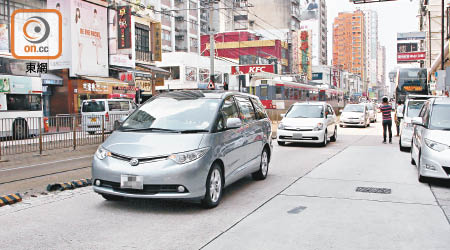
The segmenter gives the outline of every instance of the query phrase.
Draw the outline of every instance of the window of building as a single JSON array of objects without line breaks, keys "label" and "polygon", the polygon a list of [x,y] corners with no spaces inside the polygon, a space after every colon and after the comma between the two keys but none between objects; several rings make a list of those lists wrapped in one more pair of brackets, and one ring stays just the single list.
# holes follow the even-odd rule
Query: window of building
[{"label": "window of building", "polygon": [[190,8],[189,12],[191,16],[193,16],[197,17],[198,10],[197,9],[197,3],[196,3],[192,1],[189,2],[190,7],[188,8]]},{"label": "window of building", "polygon": [[190,42],[191,52],[192,50],[197,51],[198,45],[198,39],[194,38],[190,38]]},{"label": "window of building", "polygon": [[180,67],[178,66],[175,66],[171,67],[160,67],[163,69],[170,72],[170,74],[168,78],[166,79],[169,80],[176,80],[180,79]]},{"label": "window of building", "polygon": [[136,26],[135,32],[136,34],[136,51],[148,52],[150,51],[149,46],[149,30],[144,29]]}]

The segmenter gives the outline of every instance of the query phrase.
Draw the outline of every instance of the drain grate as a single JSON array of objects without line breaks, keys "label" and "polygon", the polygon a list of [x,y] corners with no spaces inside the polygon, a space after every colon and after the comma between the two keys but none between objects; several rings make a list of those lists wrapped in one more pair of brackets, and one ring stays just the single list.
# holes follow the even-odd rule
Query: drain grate
[{"label": "drain grate", "polygon": [[391,189],[387,188],[383,188],[367,187],[357,187],[356,190],[356,192],[372,193],[385,194],[391,194]]},{"label": "drain grate", "polygon": [[292,214],[298,214],[307,208],[308,207],[300,206],[298,207],[296,207],[288,211],[287,213]]}]

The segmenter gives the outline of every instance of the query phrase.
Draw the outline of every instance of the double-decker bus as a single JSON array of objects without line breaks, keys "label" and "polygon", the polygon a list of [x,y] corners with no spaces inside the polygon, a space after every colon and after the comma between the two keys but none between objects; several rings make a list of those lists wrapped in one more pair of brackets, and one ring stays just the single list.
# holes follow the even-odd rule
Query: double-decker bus
[{"label": "double-decker bus", "polygon": [[396,85],[395,93],[395,97],[398,103],[399,100],[403,102],[405,101],[407,95],[411,94],[422,95],[429,95],[429,88],[427,76],[427,69],[423,68],[399,68],[395,77],[395,87]]},{"label": "double-decker bus", "polygon": [[31,77],[7,75],[0,75],[0,137],[11,137],[15,139],[23,139],[33,135],[39,134],[39,123],[43,124],[43,118],[42,95],[42,80],[38,77]]}]

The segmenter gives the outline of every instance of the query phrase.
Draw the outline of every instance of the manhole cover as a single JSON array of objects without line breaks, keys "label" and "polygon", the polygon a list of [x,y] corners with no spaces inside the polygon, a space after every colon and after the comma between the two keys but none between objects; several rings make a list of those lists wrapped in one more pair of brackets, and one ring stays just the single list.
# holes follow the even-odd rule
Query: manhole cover
[{"label": "manhole cover", "polygon": [[356,190],[356,192],[372,193],[385,194],[391,194],[391,189],[387,188],[383,188],[367,187],[357,187]]},{"label": "manhole cover", "polygon": [[296,207],[288,211],[287,213],[294,214],[298,214],[307,208],[303,206],[298,206],[300,207]]}]

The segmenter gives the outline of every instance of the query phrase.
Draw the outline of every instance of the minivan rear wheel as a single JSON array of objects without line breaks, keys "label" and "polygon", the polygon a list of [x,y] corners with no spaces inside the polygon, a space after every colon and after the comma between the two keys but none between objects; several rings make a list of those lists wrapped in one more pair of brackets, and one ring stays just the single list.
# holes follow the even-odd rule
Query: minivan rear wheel
[{"label": "minivan rear wheel", "polygon": [[262,153],[261,155],[261,159],[260,168],[257,172],[252,173],[252,178],[255,180],[262,180],[266,179],[268,173],[270,158],[269,160],[268,150],[265,148]]},{"label": "minivan rear wheel", "polygon": [[201,201],[202,206],[205,208],[213,208],[217,206],[219,204],[222,197],[223,189],[223,175],[222,171],[220,167],[216,162],[215,164],[213,164],[209,172],[207,177],[205,186],[206,190],[204,198]]}]

